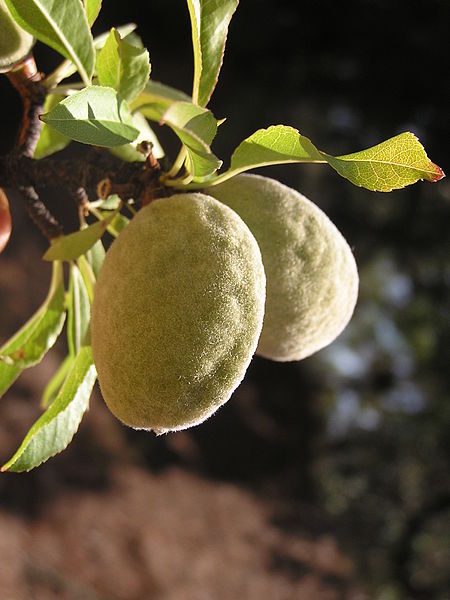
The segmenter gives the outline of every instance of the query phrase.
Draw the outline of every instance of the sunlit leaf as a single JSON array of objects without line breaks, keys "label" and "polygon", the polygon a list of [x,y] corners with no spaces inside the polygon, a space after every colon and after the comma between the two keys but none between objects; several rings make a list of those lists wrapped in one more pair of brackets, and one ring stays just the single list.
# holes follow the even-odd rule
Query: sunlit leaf
[{"label": "sunlit leaf", "polygon": [[94,67],[94,50],[93,41],[86,15],[80,0],[66,0],[58,2],[54,0],[5,0],[7,5],[16,21],[36,38],[54,49],[75,64],[85,84],[89,85]]},{"label": "sunlit leaf", "polygon": [[194,57],[194,68],[193,101],[202,106],[206,106],[216,85],[220,69],[222,64],[229,24],[238,4],[238,0],[187,0],[191,20]]},{"label": "sunlit leaf", "polygon": [[[42,127],[38,142],[34,152],[34,159],[40,159],[50,155],[63,149],[69,144],[71,140],[51,127],[44,123]],[[45,101],[44,108],[44,112],[49,112],[64,99],[64,96],[55,94],[48,94]]]},{"label": "sunlit leaf", "polygon": [[293,163],[328,163],[341,175],[356,185],[375,191],[388,191],[404,187],[423,179],[435,182],[444,176],[442,169],[429,160],[422,145],[412,133],[403,133],[367,150],[339,157],[335,157],[318,150],[309,139],[302,135],[295,128],[279,125],[257,131],[239,145],[232,155],[229,170],[203,182],[204,185],[215,185],[230,178],[243,171],[274,164]]},{"label": "sunlit leaf", "polygon": [[90,86],[68,97],[57,105],[48,113],[42,115],[41,119],[59,132],[74,140],[82,143],[108,147],[122,145],[132,141],[138,136],[139,132],[135,127],[127,104],[112,88],[97,86]]},{"label": "sunlit leaf", "polygon": [[85,253],[101,238],[114,215],[108,215],[104,220],[98,221],[79,231],[57,238],[45,253],[43,259],[48,261],[63,260],[73,260]]},{"label": "sunlit leaf", "polygon": [[27,323],[11,338],[0,349],[0,396],[9,388],[24,368],[37,364],[56,341],[63,327],[65,319],[65,300],[62,265],[56,261],[53,266],[53,272],[49,292],[44,302]]},{"label": "sunlit leaf", "polygon": [[322,156],[309,139],[302,135],[294,128],[282,125],[278,125],[257,131],[239,145],[234,152],[231,158],[230,170],[236,174],[249,169],[274,164],[302,162],[325,162]]},{"label": "sunlit leaf", "polygon": [[338,157],[323,154],[327,161],[339,174],[358,186],[374,191],[388,192],[395,189],[399,189],[423,179],[432,182],[440,180],[444,175],[442,169],[430,161],[422,145],[413,133],[405,132],[366,150]]},{"label": "sunlit leaf", "polygon": [[[74,66],[72,62],[66,60],[57,67],[56,71],[44,80],[48,88],[53,87],[63,80],[69,77],[75,73],[77,69]],[[105,32],[95,37],[93,41],[95,50],[99,50],[103,47],[110,32]],[[131,23],[116,27],[122,37],[125,37],[131,34],[136,27],[136,24]]]},{"label": "sunlit leaf", "polygon": [[19,472],[28,471],[44,462],[67,447],[78,429],[81,420],[88,406],[89,400],[96,377],[96,372],[93,361],[91,348],[85,345],[77,355],[56,398],[31,428],[17,451],[1,470]]},{"label": "sunlit leaf", "polygon": [[132,100],[138,96],[145,86],[149,79],[150,71],[149,55],[147,50],[133,45],[122,39],[118,31],[113,28],[98,56],[96,62],[97,66],[98,78],[100,85],[112,87],[117,90],[121,97],[128,101]]}]

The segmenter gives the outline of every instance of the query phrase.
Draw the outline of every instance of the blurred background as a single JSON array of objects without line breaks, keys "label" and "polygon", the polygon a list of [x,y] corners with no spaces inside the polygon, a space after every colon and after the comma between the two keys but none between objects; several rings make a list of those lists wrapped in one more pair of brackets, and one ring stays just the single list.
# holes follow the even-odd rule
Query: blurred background
[{"label": "blurred background", "polygon": [[[289,165],[260,171],[300,190],[327,213],[351,244],[360,270],[361,292],[353,320],[339,339],[328,348],[299,363],[275,363],[255,357],[244,380],[231,399],[214,417],[196,429],[160,437],[124,428],[108,413],[96,389],[90,408],[69,450],[29,474],[0,476],[0,597],[5,600],[297,600],[450,600],[450,401],[450,244],[450,182],[423,183],[385,195],[355,188],[324,165]],[[449,41],[450,3],[446,0],[357,0],[317,2],[242,0],[231,25],[222,74],[210,107],[217,118],[227,117],[212,150],[226,162],[238,143],[257,129],[280,123],[294,126],[324,150],[334,155],[357,151],[408,130],[417,134],[432,160],[449,172]],[[153,78],[190,92],[192,69],[189,20],[185,1],[117,2],[106,0],[94,33],[134,20],[151,55]],[[27,219],[19,197],[13,197],[13,237],[0,259],[0,341],[5,341],[45,298],[50,267],[40,261],[47,244]],[[26,372],[0,402],[0,461],[7,461],[39,413],[39,398],[46,381],[56,369],[64,351],[64,339],[40,365]],[[20,118],[20,105],[6,78],[0,78],[2,118],[1,152],[11,147]],[[76,224],[76,210],[62,190],[54,190],[50,203],[69,231]],[[38,68],[47,73],[60,62],[54,52],[36,45]],[[173,158],[177,150],[175,139],[164,134],[164,145]]]}]

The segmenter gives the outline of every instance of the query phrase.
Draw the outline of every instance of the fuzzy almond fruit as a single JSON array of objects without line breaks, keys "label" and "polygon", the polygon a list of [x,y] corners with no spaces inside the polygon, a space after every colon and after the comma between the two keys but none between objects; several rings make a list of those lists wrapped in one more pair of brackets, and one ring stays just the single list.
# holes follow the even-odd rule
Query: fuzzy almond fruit
[{"label": "fuzzy almond fruit", "polygon": [[91,322],[93,355],[104,400],[115,416],[130,427],[154,430],[158,433],[187,428],[203,421],[227,401],[242,379],[256,347],[262,325],[265,297],[265,276],[259,248],[249,229],[237,214],[222,203],[204,194],[177,194],[167,199],[160,199],[141,209],[108,250],[95,289]]},{"label": "fuzzy almond fruit", "polygon": [[340,232],[327,216],[312,202],[296,191],[270,178],[254,175],[243,174],[208,189],[208,193],[236,211],[248,225],[260,247],[267,279],[266,304],[263,328],[256,353],[272,360],[284,361],[299,360],[312,354],[331,343],[344,329],[352,315],[358,294],[358,275],[355,261],[350,248]]}]

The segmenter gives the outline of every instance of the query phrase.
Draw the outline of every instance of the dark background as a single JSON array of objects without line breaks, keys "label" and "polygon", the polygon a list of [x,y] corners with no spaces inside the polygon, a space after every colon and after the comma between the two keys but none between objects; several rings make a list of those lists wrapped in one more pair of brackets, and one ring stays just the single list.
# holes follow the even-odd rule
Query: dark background
[{"label": "dark background", "polygon": [[[351,244],[360,269],[361,295],[351,325],[331,347],[300,363],[278,364],[255,357],[245,379],[228,404],[199,428],[161,438],[123,428],[105,411],[98,393],[70,449],[29,475],[2,475],[0,482],[0,528],[9,562],[0,572],[0,581],[14,598],[238,599],[450,599],[449,363],[450,185],[421,183],[386,195],[358,189],[323,165],[287,165],[262,171],[303,192],[325,210]],[[294,126],[329,154],[351,153],[408,130],[417,134],[433,161],[449,171],[450,106],[448,29],[450,4],[445,0],[316,2],[243,0],[232,22],[221,77],[210,106],[217,118],[227,117],[212,148],[226,162],[239,142],[260,127],[281,123]],[[188,13],[184,1],[106,2],[94,32],[133,20],[150,52],[153,78],[190,92],[192,67]],[[15,234],[0,261],[1,339],[6,339],[44,297],[49,269],[39,261],[46,244],[27,221],[18,198],[12,207]],[[30,370],[1,401],[1,460],[7,460],[38,413],[39,393],[57,363],[60,346],[39,368]],[[6,78],[1,78],[2,152],[10,148],[20,117],[20,105]],[[35,48],[40,69],[49,72],[59,62],[55,54],[39,45]],[[69,224],[77,215],[63,192],[51,201]],[[166,149],[175,156],[176,140],[164,133]]]}]

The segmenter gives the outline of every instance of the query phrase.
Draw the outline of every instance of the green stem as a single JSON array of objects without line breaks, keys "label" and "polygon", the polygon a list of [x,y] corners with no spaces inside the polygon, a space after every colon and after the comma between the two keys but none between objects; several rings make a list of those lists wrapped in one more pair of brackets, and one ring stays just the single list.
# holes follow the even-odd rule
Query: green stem
[{"label": "green stem", "polygon": [[244,168],[238,169],[231,169],[214,178],[209,179],[202,182],[190,182],[184,183],[187,179],[186,177],[177,179],[167,180],[164,181],[164,185],[168,187],[179,187],[181,185],[184,189],[193,190],[202,189],[220,184],[230,179],[243,172],[256,168],[267,166],[271,166],[275,164],[282,164],[293,163],[298,164],[302,163],[315,164],[327,164],[326,160],[289,161],[288,161],[288,160],[277,163],[273,162],[261,163]]}]

